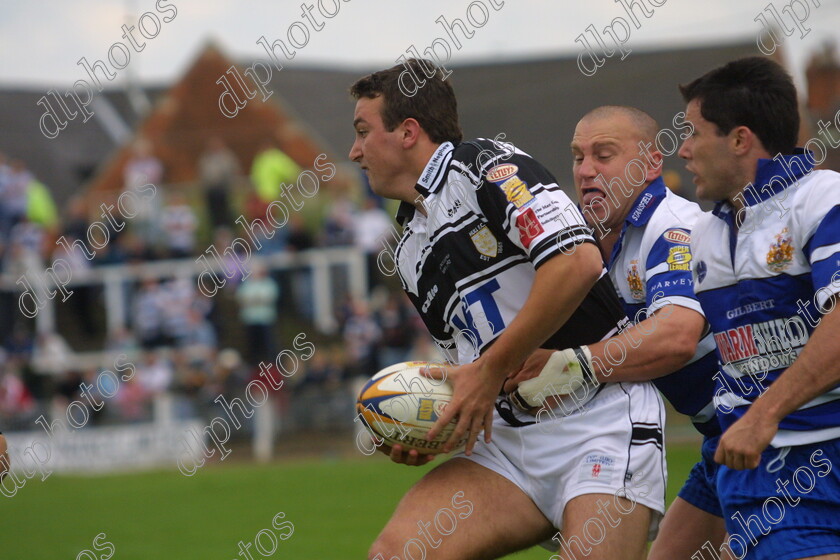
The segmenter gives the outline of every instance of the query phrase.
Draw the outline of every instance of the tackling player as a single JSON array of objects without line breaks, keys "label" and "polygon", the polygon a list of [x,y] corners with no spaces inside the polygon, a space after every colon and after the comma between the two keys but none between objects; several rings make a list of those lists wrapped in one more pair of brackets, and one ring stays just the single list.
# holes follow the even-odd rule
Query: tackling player
[{"label": "tackling player", "polygon": [[694,178],[699,198],[718,202],[713,211],[697,221],[691,238],[693,285],[715,337],[720,365],[715,400],[723,431],[714,459],[719,462],[718,489],[732,549],[738,558],[783,560],[840,558],[840,475],[832,463],[840,456],[840,311],[835,310],[840,284],[840,175],[832,171],[812,171],[816,155],[796,148],[799,118],[795,85],[782,67],[769,59],[756,57],[733,61],[680,88],[687,104],[686,117],[695,130],[678,151]]},{"label": "tackling player", "polygon": [[713,339],[692,288],[689,242],[691,229],[701,213],[699,206],[669,191],[661,178],[663,155],[654,146],[659,127],[649,114],[631,107],[603,106],[590,111],[578,122],[571,144],[575,186],[585,216],[597,231],[605,232],[600,240],[601,253],[628,316],[635,324],[612,338],[579,348],[556,352],[536,351],[518,374],[506,382],[505,389],[522,408],[539,405],[546,396],[578,388],[588,371],[598,383],[652,380],[678,411],[691,417],[696,429],[704,436],[702,455],[665,517],[648,559],[667,560],[688,560],[707,543],[717,549],[726,535],[715,485],[716,466],[713,457],[721,430],[712,403],[716,365]]},{"label": "tackling player", "polygon": [[[610,384],[574,404],[567,416],[556,419],[549,434],[527,414],[513,409],[501,392],[504,380],[540,345],[553,349],[590,343],[613,335],[626,320],[588,228],[580,214],[546,169],[520,150],[488,140],[462,141],[454,92],[431,62],[411,59],[404,64],[363,77],[350,88],[357,101],[354,116],[356,138],[349,156],[365,170],[374,193],[402,201],[397,218],[405,228],[395,254],[401,281],[431,333],[454,366],[446,372],[454,387],[454,395],[429,437],[458,415],[457,427],[443,450],[447,451],[469,429],[467,449],[428,473],[407,493],[370,550],[370,558],[385,560],[404,553],[424,530],[423,521],[433,518],[454,493],[461,492],[474,504],[470,517],[459,520],[457,530],[423,548],[425,558],[494,558],[537,544],[561,528],[563,535],[581,535],[584,525],[598,544],[581,539],[560,543],[574,555],[606,560],[639,558],[664,506],[664,459],[662,451],[662,401],[650,383]],[[427,76],[411,97],[401,92],[401,79]],[[416,452],[404,453],[395,445],[390,454],[395,462],[420,463]],[[616,507],[626,512],[619,525],[607,527],[602,515],[617,517]],[[636,489],[634,502],[625,498],[629,490]]]}]

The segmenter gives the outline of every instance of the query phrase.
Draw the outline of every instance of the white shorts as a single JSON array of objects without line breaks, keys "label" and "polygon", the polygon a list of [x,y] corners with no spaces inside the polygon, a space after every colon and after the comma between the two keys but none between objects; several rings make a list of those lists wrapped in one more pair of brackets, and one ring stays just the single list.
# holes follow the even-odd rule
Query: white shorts
[{"label": "white shorts", "polygon": [[[495,412],[491,444],[486,444],[479,438],[470,457],[458,452],[455,456],[471,460],[498,473],[518,486],[557,528],[561,528],[565,506],[571,499],[584,494],[612,494],[646,506],[653,511],[648,539],[653,540],[665,508],[666,469],[663,436],[665,414],[663,404],[658,392],[651,383],[609,383],[590,401],[579,409],[566,415],[542,416],[536,424],[519,427],[512,427]],[[607,508],[614,521],[620,519],[621,509],[614,505]],[[534,416],[517,415],[522,421],[534,421]],[[624,507],[625,515],[631,511]]]}]

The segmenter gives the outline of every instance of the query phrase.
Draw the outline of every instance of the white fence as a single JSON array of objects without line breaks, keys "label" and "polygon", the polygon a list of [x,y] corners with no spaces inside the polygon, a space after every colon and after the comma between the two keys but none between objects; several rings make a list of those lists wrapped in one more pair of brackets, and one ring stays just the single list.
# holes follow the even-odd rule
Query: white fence
[{"label": "white fence", "polygon": [[[246,264],[247,269],[260,263],[272,271],[297,270],[308,267],[312,273],[312,314],[316,328],[325,333],[333,333],[337,327],[333,313],[336,293],[334,280],[329,271],[335,265],[346,267],[350,294],[355,298],[366,299],[367,273],[364,255],[357,249],[350,247],[337,248],[315,249],[294,253],[290,252],[280,252],[268,255],[254,254]],[[194,280],[207,269],[205,265],[192,259],[146,261],[141,264],[107,265],[97,266],[74,273],[66,282],[62,282],[64,289],[69,291],[76,286],[103,286],[104,294],[107,332],[114,332],[128,325],[128,310],[123,288],[126,284],[149,278],[161,279],[174,277]],[[55,311],[57,303],[61,298],[60,291],[51,298],[41,297],[42,306],[35,316],[37,333],[54,332],[56,324]],[[55,280],[48,275],[45,270],[28,270],[26,280],[42,294],[56,291]],[[5,272],[0,278],[0,288],[22,295],[23,291],[19,279]],[[213,272],[220,272],[220,268],[216,266]]]}]

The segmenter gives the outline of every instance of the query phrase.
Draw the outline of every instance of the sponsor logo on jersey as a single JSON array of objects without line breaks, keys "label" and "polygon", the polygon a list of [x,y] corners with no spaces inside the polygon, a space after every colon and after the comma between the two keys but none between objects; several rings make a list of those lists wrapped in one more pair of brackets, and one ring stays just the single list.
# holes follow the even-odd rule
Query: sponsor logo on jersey
[{"label": "sponsor logo on jersey", "polygon": [[670,271],[680,270],[684,270],[686,271],[690,269],[691,254],[688,246],[682,245],[669,248],[669,255],[666,261],[668,263]]},{"label": "sponsor logo on jersey", "polygon": [[528,248],[535,238],[544,232],[544,228],[536,216],[532,208],[528,208],[526,211],[518,215],[516,219],[516,225],[519,230],[520,240],[524,247]]},{"label": "sponsor logo on jersey", "polygon": [[439,289],[436,283],[429,291],[426,296],[424,303],[421,308],[423,313],[427,313],[432,301],[437,293],[438,293]]},{"label": "sponsor logo on jersey", "polygon": [[688,245],[690,242],[690,234],[684,230],[676,229],[670,229],[663,233],[663,238],[670,242],[683,245]]},{"label": "sponsor logo on jersey", "polygon": [[436,421],[438,417],[435,410],[435,399],[425,398],[419,398],[417,420],[424,421]]},{"label": "sponsor logo on jersey", "polygon": [[627,283],[632,297],[637,300],[644,300],[645,296],[644,291],[644,287],[637,268],[638,260],[635,259],[630,261],[630,266],[627,270]]},{"label": "sponsor logo on jersey", "polygon": [[766,257],[767,267],[774,272],[781,272],[788,268],[792,262],[793,258],[793,252],[792,239],[786,226],[780,233],[775,236],[775,241],[771,244],[770,249]]},{"label": "sponsor logo on jersey", "polygon": [[482,225],[470,232],[470,237],[478,252],[485,257],[491,258],[497,256],[499,247],[499,243],[493,234],[486,225]]},{"label": "sponsor logo on jersey", "polygon": [[508,202],[512,203],[517,209],[529,204],[534,200],[534,196],[530,192],[527,185],[516,174],[499,185],[501,189],[504,193]]},{"label": "sponsor logo on jersey", "polygon": [[420,183],[425,186],[427,186],[437,173],[445,156],[451,150],[441,149],[444,145],[441,145],[432,157],[426,168],[425,172],[421,178]]},{"label": "sponsor logo on jersey", "polygon": [[644,211],[647,207],[649,202],[653,199],[653,195],[648,191],[642,198],[636,207],[632,214],[631,218],[634,222],[639,219]]},{"label": "sponsor logo on jersey", "polygon": [[452,218],[457,212],[465,204],[459,199],[455,199],[453,202],[451,207],[446,209],[445,213],[448,218]]},{"label": "sponsor logo on jersey", "polygon": [[732,319],[756,311],[768,309],[773,309],[775,306],[775,299],[770,299],[744,305],[730,310],[726,312],[726,319]]},{"label": "sponsor logo on jersey", "polygon": [[439,267],[441,274],[445,274],[451,265],[452,263],[451,255],[448,253],[440,260]]},{"label": "sponsor logo on jersey", "polygon": [[662,288],[666,288],[680,286],[692,286],[692,281],[690,278],[681,277],[670,280],[659,280],[656,284],[651,287],[649,291],[655,293]]},{"label": "sponsor logo on jersey", "polygon": [[502,164],[495,166],[488,171],[485,178],[490,182],[498,184],[515,175],[518,171],[518,167],[513,164]]},{"label": "sponsor logo on jersey", "polygon": [[809,338],[807,327],[803,319],[796,315],[786,319],[782,318],[740,326],[713,334],[723,363],[733,366],[743,374],[750,374],[788,367],[795,359],[801,349],[807,342]]}]

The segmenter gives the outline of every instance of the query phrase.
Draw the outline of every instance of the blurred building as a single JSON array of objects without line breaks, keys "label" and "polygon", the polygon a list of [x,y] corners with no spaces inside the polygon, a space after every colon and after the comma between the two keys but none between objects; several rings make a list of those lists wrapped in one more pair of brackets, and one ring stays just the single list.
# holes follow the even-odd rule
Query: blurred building
[{"label": "blurred building", "polygon": [[[134,137],[143,136],[152,141],[154,153],[163,163],[169,183],[194,182],[198,177],[197,162],[209,136],[222,136],[247,170],[263,139],[274,137],[281,149],[306,169],[317,155],[324,152],[334,163],[347,163],[346,155],[353,140],[352,119],[353,104],[348,92],[350,84],[365,72],[379,69],[331,70],[288,66],[279,71],[267,60],[250,75],[267,76],[263,68],[271,68],[272,76],[259,90],[246,72],[253,62],[235,63],[209,42],[178,81],[170,87],[148,86],[141,93],[152,101],[148,115],[131,102],[132,92],[110,89],[98,95],[91,106],[94,116],[85,124],[78,118],[70,122],[57,138],[49,140],[40,133],[38,124],[44,109],[36,103],[46,91],[9,88],[0,90],[0,150],[27,162],[39,178],[53,190],[59,205],[86,184],[94,191],[109,190],[120,184],[122,166],[130,155],[128,147]],[[619,64],[609,64],[599,69],[596,78],[582,75],[574,57],[478,64],[453,68],[452,82],[458,95],[462,126],[466,137],[496,137],[500,134],[546,164],[565,185],[571,185],[571,160],[568,156],[569,136],[580,116],[596,106],[606,104],[636,105],[652,114],[663,128],[673,128],[674,115],[685,108],[676,86],[728,60],[759,53],[752,40],[732,44],[647,52],[637,51]],[[218,105],[228,83],[244,102],[236,75],[244,80],[254,97],[231,118],[224,116]],[[233,107],[231,97],[224,98],[228,112]],[[683,174],[682,165],[674,165]]]}]

